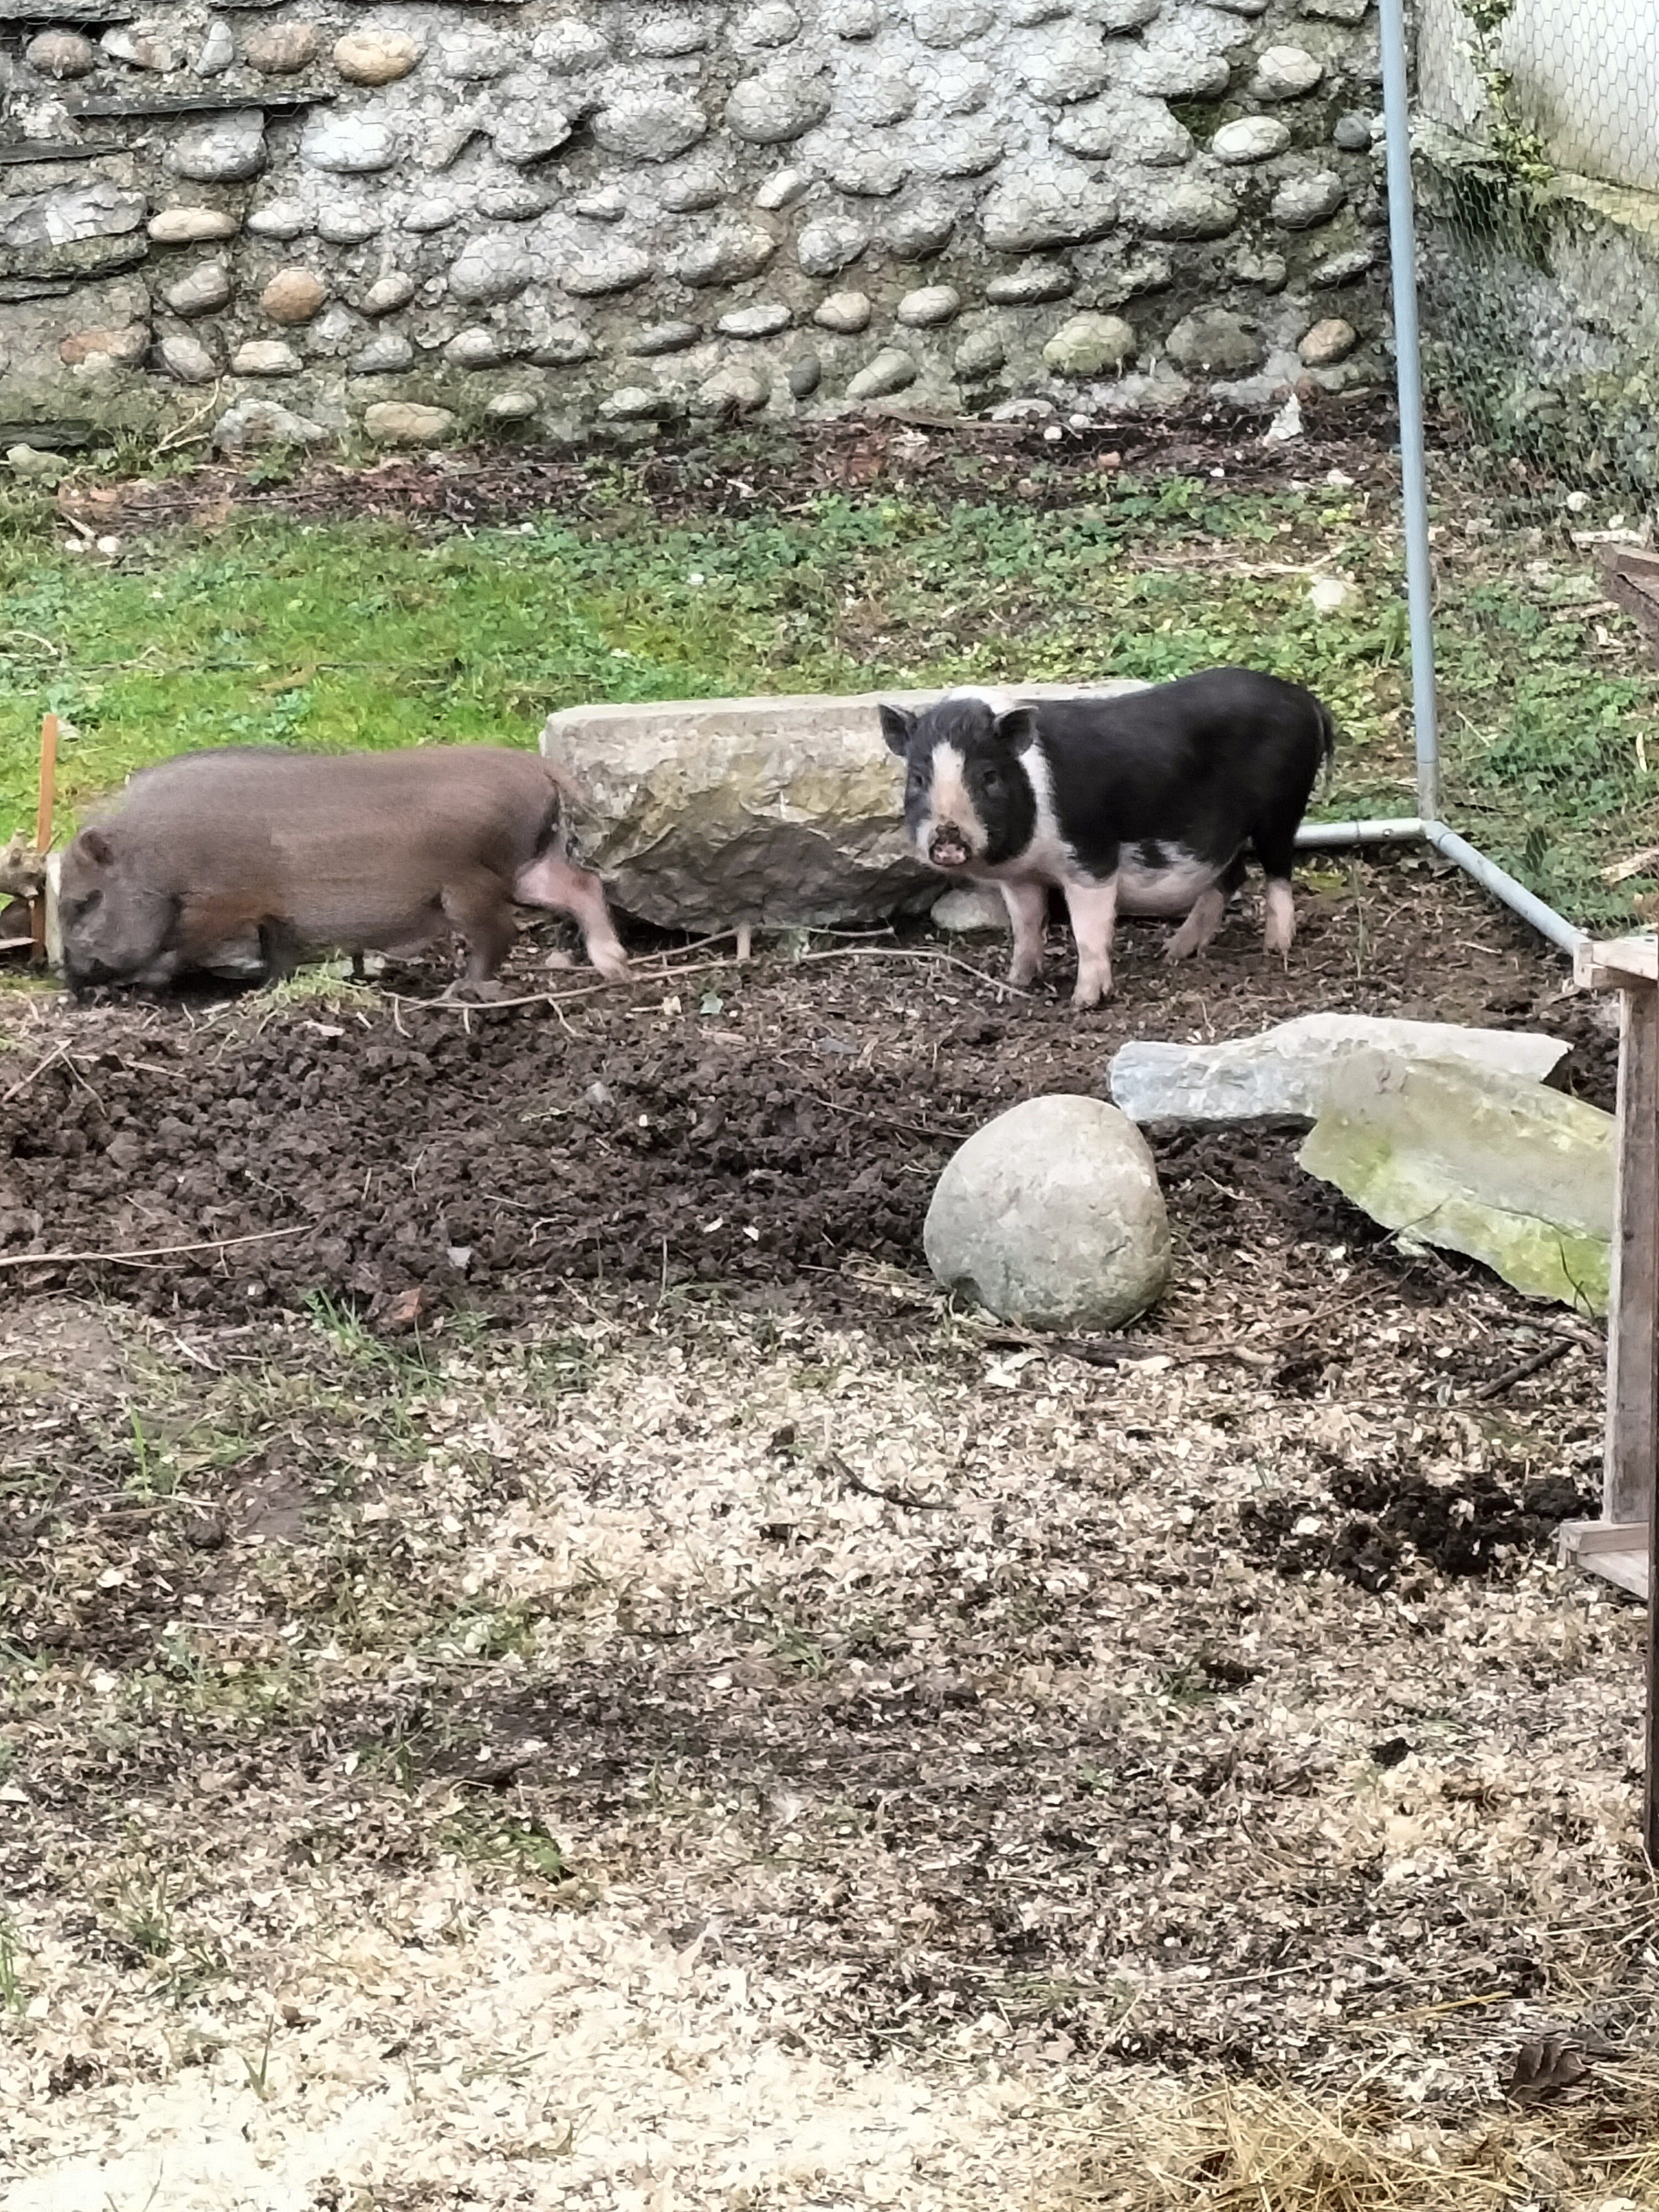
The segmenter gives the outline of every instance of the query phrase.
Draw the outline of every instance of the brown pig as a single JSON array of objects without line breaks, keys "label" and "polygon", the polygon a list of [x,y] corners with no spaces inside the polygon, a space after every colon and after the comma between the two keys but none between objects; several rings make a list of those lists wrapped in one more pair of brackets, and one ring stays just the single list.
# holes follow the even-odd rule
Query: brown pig
[{"label": "brown pig", "polygon": [[539,755],[506,748],[436,746],[333,756],[293,753],[274,747],[228,748],[179,756],[136,773],[108,811],[78,834],[64,855],[59,895],[65,973],[73,990],[112,981],[159,988],[238,935],[257,931],[270,981],[290,974],[303,948],[410,951],[453,930],[467,944],[464,987],[487,989],[514,939],[514,902],[562,909],[576,918],[594,966],[613,981],[628,972],[599,879],[568,858],[562,778]]}]

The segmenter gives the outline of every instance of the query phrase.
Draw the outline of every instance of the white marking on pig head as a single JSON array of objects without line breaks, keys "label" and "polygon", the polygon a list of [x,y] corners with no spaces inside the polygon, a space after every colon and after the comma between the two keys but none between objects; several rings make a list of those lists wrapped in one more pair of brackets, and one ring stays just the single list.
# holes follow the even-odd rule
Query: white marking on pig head
[{"label": "white marking on pig head", "polygon": [[913,835],[919,854],[935,866],[961,869],[983,859],[988,844],[988,831],[967,785],[963,755],[957,746],[946,739],[933,744],[924,802],[914,817]]}]

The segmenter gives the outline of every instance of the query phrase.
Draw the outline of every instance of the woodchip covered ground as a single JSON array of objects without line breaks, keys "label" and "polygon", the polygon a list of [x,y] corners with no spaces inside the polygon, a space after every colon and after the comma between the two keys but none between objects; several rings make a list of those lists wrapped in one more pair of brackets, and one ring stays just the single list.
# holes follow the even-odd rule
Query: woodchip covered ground
[{"label": "woodchip covered ground", "polygon": [[[40,1006],[8,1015],[0,1252],[88,1251],[292,1229],[293,1237],[123,1268],[39,1264],[1,1274],[0,1626],[7,1652],[0,1830],[0,2208],[8,2212],[459,2212],[459,2208],[1152,2207],[1596,2206],[1656,2203],[1656,1897],[1639,1850],[1637,1609],[1553,1563],[1553,1528],[1595,1498],[1601,1402],[1595,1342],[1463,1263],[1400,1248],[1295,1168],[1295,1133],[1156,1134],[1180,1262],[1164,1310],[1111,1344],[1042,1349],[944,1307],[921,1267],[917,1231],[934,1174],[960,1134],[1031,1090],[1099,1089],[1123,1036],[1231,1035],[1315,1005],[1550,1026],[1575,1041],[1572,1080],[1607,1103],[1611,1046],[1553,960],[1466,886],[1419,865],[1315,872],[1288,973],[1237,922],[1206,962],[1171,975],[1132,931],[1113,1005],[1089,1021],[923,957],[785,957],[509,1014],[410,1012],[356,996],[131,1012]],[[1517,2051],[1542,2036],[1541,2082],[1512,2095]]]}]

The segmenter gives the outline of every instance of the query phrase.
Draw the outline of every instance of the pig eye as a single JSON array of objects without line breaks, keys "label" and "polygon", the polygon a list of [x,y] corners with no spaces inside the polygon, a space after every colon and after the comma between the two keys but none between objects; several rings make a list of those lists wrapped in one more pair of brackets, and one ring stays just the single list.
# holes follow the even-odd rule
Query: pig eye
[{"label": "pig eye", "polygon": [[984,771],[982,779],[985,790],[989,793],[1000,793],[1004,787],[1005,780],[1000,771],[994,768],[988,768]]}]

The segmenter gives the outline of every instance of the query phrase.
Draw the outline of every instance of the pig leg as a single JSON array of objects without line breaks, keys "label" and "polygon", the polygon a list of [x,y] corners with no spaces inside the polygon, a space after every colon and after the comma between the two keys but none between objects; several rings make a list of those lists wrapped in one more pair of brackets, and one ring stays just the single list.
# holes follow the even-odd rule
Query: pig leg
[{"label": "pig leg", "polygon": [[499,877],[480,869],[445,885],[440,896],[444,915],[466,943],[468,955],[459,988],[474,992],[493,981],[514,942],[515,931],[506,888]]},{"label": "pig leg", "polygon": [[1110,953],[1115,928],[1118,883],[1115,875],[1104,884],[1075,881],[1065,885],[1065,896],[1077,945],[1079,969],[1072,1003],[1078,1007],[1093,1006],[1111,992]]},{"label": "pig leg", "polygon": [[1012,925],[1014,945],[1007,980],[1017,986],[1029,985],[1041,975],[1044,962],[1044,943],[1048,909],[1048,889],[1045,884],[1030,879],[1002,883],[1000,888]]},{"label": "pig leg", "polygon": [[270,918],[258,923],[258,934],[261,957],[264,966],[267,988],[285,981],[295,973],[300,963],[301,945],[295,933],[289,924],[278,918]]},{"label": "pig leg", "polygon": [[1264,946],[1267,952],[1287,956],[1295,936],[1295,915],[1291,878],[1294,849],[1294,824],[1288,835],[1257,834],[1251,840],[1266,876]]},{"label": "pig leg", "polygon": [[514,896],[522,902],[568,912],[578,921],[590,960],[601,975],[612,981],[624,980],[629,973],[628,957],[613,927],[599,877],[577,866],[558,848],[553,848],[520,871],[514,885]]},{"label": "pig leg", "polygon": [[1165,946],[1164,958],[1173,961],[1198,953],[1211,942],[1221,926],[1225,915],[1226,894],[1218,887],[1213,887],[1200,895],[1182,927],[1172,935]]}]

